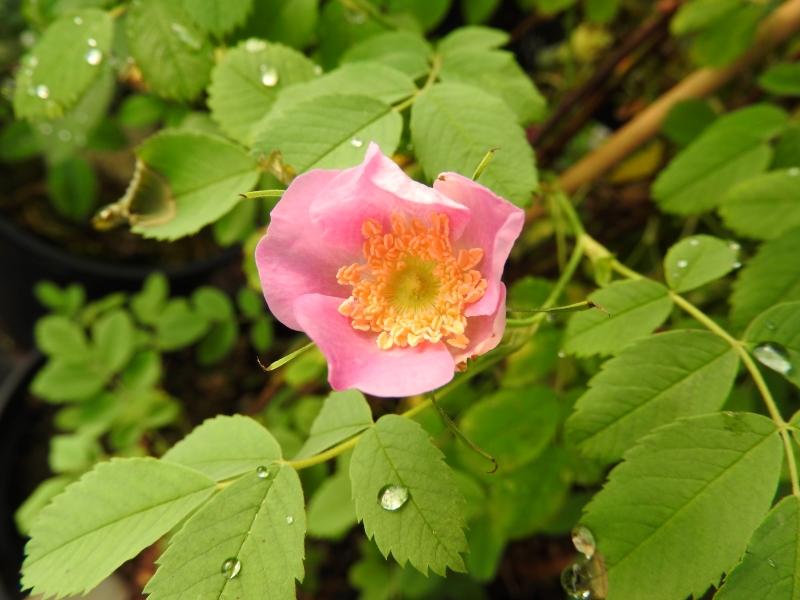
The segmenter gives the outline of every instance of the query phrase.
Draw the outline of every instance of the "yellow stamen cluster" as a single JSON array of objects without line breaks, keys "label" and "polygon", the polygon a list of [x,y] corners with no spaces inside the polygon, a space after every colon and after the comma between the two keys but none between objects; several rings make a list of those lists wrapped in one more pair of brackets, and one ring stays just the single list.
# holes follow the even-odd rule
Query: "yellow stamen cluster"
[{"label": "yellow stamen cluster", "polygon": [[396,214],[391,217],[391,233],[384,233],[380,222],[368,218],[362,225],[364,263],[356,263],[340,268],[337,274],[338,283],[352,287],[352,294],[339,307],[339,313],[351,318],[353,329],[377,333],[376,345],[385,350],[395,347],[414,347],[425,341],[435,343],[443,340],[455,348],[465,349],[469,341],[465,335],[466,319],[463,313],[466,306],[479,300],[486,292],[487,282],[475,268],[483,258],[483,250],[479,248],[464,249],[454,252],[450,241],[449,218],[443,214],[433,214],[429,225],[418,219],[408,220]]}]

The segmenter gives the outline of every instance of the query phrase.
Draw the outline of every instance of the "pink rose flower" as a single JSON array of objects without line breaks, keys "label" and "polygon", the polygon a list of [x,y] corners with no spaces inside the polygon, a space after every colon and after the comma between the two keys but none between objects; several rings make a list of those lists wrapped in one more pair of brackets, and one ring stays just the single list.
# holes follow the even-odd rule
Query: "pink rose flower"
[{"label": "pink rose flower", "polygon": [[456,173],[442,173],[431,188],[411,179],[372,143],[361,165],[345,170],[312,170],[296,178],[272,212],[267,234],[259,241],[255,257],[266,301],[273,315],[290,328],[305,332],[324,354],[329,365],[329,383],[334,390],[354,388],[376,396],[395,397],[424,393],[450,382],[459,363],[495,348],[505,328],[505,287],[501,280],[504,264],[524,222],[524,211],[480,185]]}]

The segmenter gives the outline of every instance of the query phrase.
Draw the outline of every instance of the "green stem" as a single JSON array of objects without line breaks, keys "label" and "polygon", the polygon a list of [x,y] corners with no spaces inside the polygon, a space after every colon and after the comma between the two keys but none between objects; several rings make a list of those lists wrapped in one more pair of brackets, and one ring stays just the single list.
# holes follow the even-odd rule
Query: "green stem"
[{"label": "green stem", "polygon": [[413,105],[417,98],[435,83],[441,68],[442,60],[440,55],[435,54],[431,65],[431,69],[425,82],[422,87],[406,99],[399,103],[393,106],[393,108],[396,112],[400,112]]},{"label": "green stem", "polygon": [[487,473],[491,474],[497,471],[499,465],[496,459],[470,439],[459,429],[457,425],[435,399],[435,394],[432,392],[427,396],[439,414],[441,419],[454,435],[480,456],[492,463],[492,469]]}]

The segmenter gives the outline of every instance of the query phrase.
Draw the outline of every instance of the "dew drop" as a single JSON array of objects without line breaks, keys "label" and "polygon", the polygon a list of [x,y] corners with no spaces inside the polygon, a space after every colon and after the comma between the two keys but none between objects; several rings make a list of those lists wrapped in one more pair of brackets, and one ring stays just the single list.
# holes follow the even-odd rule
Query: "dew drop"
[{"label": "dew drop", "polygon": [[681,269],[686,268],[688,265],[688,261],[684,259],[681,259],[676,262],[676,266]]},{"label": "dew drop", "polygon": [[741,245],[734,241],[732,241],[728,243],[728,247],[733,251],[737,252],[741,249]]},{"label": "dew drop", "polygon": [[245,43],[245,48],[248,52],[253,53],[259,52],[266,49],[266,42],[260,39],[250,38]]},{"label": "dew drop", "polygon": [[742,264],[740,261],[736,261],[732,264],[732,268],[735,270],[741,268]]},{"label": "dew drop", "polygon": [[382,508],[388,511],[396,511],[406,504],[410,496],[407,488],[401,485],[389,484],[380,489],[378,496],[378,501]]},{"label": "dew drop", "polygon": [[359,138],[352,138],[351,142],[350,142],[353,147],[358,148],[362,147],[363,145],[363,141]]},{"label": "dew drop", "polygon": [[264,86],[271,87],[275,86],[279,80],[279,75],[277,71],[274,67],[270,67],[266,65],[261,65],[260,69],[261,71],[261,82]]},{"label": "dew drop", "polygon": [[73,18],[73,23],[76,25],[82,25],[83,23],[83,19],[79,16],[77,16]]},{"label": "dew drop", "polygon": [[34,91],[36,96],[41,99],[47,99],[50,93],[48,88],[45,84],[41,84],[36,86]]},{"label": "dew drop", "polygon": [[560,358],[564,358],[566,357],[566,353],[563,351],[558,351],[557,355],[559,359]]},{"label": "dew drop", "polygon": [[596,547],[594,537],[591,531],[586,527],[582,525],[578,525],[572,529],[571,536],[572,542],[576,549],[588,559],[591,559],[595,552]]},{"label": "dew drop", "polygon": [[588,567],[589,563],[586,559],[582,559],[568,566],[561,574],[561,583],[564,590],[570,599],[577,600],[588,600],[592,598],[591,578]]},{"label": "dew drop", "polygon": [[58,131],[58,137],[60,141],[66,142],[70,141],[72,137],[71,131],[64,129]]},{"label": "dew drop", "polygon": [[757,345],[752,351],[757,360],[767,367],[784,375],[789,374],[793,368],[787,349],[782,345],[776,342],[766,342]]},{"label": "dew drop", "polygon": [[242,564],[240,560],[234,557],[232,557],[225,560],[222,564],[221,569],[221,573],[226,579],[231,580],[238,576],[241,570]]},{"label": "dew drop", "polygon": [[38,64],[38,58],[35,56],[30,56],[25,62],[26,65],[32,69],[36,67]]},{"label": "dew drop", "polygon": [[102,61],[103,57],[103,53],[99,49],[95,48],[91,48],[85,55],[85,59],[87,63],[93,66],[99,65]]},{"label": "dew drop", "polygon": [[796,176],[800,175],[800,168],[796,167],[791,167],[793,168],[788,169],[787,174],[792,177],[796,177]]},{"label": "dew drop", "polygon": [[351,23],[357,25],[363,24],[366,20],[366,16],[363,12],[356,10],[346,10],[345,15],[346,20]]},{"label": "dew drop", "polygon": [[87,42],[90,47],[97,47],[98,44],[96,39],[92,38],[88,38]]},{"label": "dew drop", "polygon": [[256,469],[256,474],[259,479],[273,479],[277,474],[280,469],[280,467],[277,463],[273,463],[268,466],[258,466]]},{"label": "dew drop", "polygon": [[290,515],[289,515],[285,517],[285,522],[290,525],[294,523],[294,517]]},{"label": "dew drop", "polygon": [[176,23],[171,23],[170,28],[181,42],[193,50],[199,50],[203,43],[193,35],[187,28],[180,24]]},{"label": "dew drop", "polygon": [[313,69],[314,74],[318,76],[323,74],[323,70],[321,66],[319,65],[315,65]]},{"label": "dew drop", "polygon": [[768,559],[768,563],[770,567],[775,568],[777,567],[776,562],[772,559]]},{"label": "dew drop", "polygon": [[691,238],[689,241],[689,245],[695,247],[699,245],[700,241],[696,238]]}]

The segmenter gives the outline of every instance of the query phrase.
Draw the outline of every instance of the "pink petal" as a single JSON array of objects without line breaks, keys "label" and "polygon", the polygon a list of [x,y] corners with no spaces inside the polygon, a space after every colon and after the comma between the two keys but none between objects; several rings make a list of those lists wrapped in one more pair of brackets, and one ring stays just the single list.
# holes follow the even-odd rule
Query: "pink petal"
[{"label": "pink petal", "polygon": [[506,289],[504,284],[500,283],[500,291],[499,302],[492,314],[486,315],[469,317],[467,323],[465,334],[470,340],[469,346],[462,350],[449,348],[455,362],[461,362],[469,358],[484,354],[495,348],[501,341],[505,329],[506,317]]},{"label": "pink petal", "polygon": [[329,384],[336,390],[355,388],[372,395],[384,397],[401,397],[424,393],[442,386],[453,378],[455,365],[452,357],[443,343],[421,345],[416,348],[396,348],[386,351],[379,349],[375,342],[376,333],[355,331],[351,326],[349,319],[339,314],[337,309],[342,299],[318,294],[308,294],[297,299],[294,307],[297,320],[305,332],[318,346],[327,359]]},{"label": "pink petal", "polygon": [[484,250],[484,259],[478,267],[488,282],[487,291],[481,299],[465,309],[465,316],[489,315],[494,314],[501,291],[501,279],[505,263],[515,241],[522,231],[525,214],[523,210],[495,194],[487,188],[459,174],[449,172],[441,174],[434,183],[434,188],[468,208],[470,212],[470,219],[457,241],[457,245],[464,248],[480,247]]},{"label": "pink petal", "polygon": [[296,298],[305,294],[314,293],[346,297],[350,290],[336,282],[336,273],[339,267],[358,261],[361,257],[360,252],[356,255],[331,245],[321,243],[321,233],[310,220],[309,209],[314,200],[324,194],[330,184],[338,175],[340,171],[326,170],[313,170],[296,178],[287,190],[273,211],[267,233],[260,241],[256,249],[255,256],[264,295],[270,310],[275,317],[289,327],[298,330],[302,329],[294,314],[293,305]]},{"label": "pink petal", "polygon": [[426,222],[431,213],[443,213],[449,217],[452,234],[458,237],[469,219],[469,212],[467,208],[431,188],[413,180],[394,162],[382,154],[377,144],[371,143],[361,165],[343,171],[331,182],[324,194],[315,199],[310,210],[311,217],[314,223],[322,232],[323,241],[328,245],[343,247],[360,254],[363,241],[361,226],[366,219],[374,219],[382,223],[386,231],[390,231],[390,218],[393,213],[420,218]]}]

